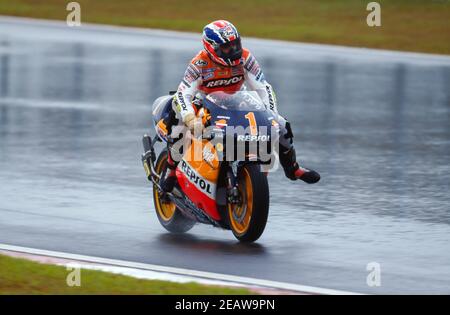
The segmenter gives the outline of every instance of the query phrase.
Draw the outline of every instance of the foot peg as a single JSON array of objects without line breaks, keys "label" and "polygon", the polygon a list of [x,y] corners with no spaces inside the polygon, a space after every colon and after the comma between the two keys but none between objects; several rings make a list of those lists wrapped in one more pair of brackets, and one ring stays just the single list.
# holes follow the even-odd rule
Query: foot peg
[{"label": "foot peg", "polygon": [[177,181],[177,179],[176,175],[171,175],[164,179],[161,179],[160,184],[160,186],[164,193],[165,192],[171,192],[173,189]]}]

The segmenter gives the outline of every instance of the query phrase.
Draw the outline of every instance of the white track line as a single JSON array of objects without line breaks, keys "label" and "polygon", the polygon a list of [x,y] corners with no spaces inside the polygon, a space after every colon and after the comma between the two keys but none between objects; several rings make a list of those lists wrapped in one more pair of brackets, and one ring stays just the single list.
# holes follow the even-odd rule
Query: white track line
[{"label": "white track line", "polygon": [[283,290],[296,291],[300,293],[332,295],[354,295],[359,293],[337,290],[308,286],[282,282],[244,277],[208,272],[150,264],[134,262],[112,259],[59,252],[4,244],[0,244],[0,249],[2,250],[52,257],[102,264],[113,266],[118,266],[143,270],[147,270],[200,278],[230,282],[248,285],[253,285],[262,287],[279,289]]}]

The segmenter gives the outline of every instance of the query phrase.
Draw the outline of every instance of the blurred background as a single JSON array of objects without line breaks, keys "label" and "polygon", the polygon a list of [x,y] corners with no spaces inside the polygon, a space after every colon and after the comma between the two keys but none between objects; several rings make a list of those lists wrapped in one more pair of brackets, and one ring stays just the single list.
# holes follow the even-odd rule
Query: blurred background
[{"label": "blurred background", "polygon": [[[381,1],[382,27],[367,27],[366,1],[227,1],[226,7],[211,1],[80,1],[83,22],[136,26],[146,29],[115,28],[85,24],[80,27],[66,27],[66,1],[0,0],[0,58],[0,241],[10,244],[180,267],[369,293],[450,293],[450,56],[449,1]],[[280,171],[270,175],[271,210],[267,229],[259,242],[250,248],[237,244],[231,233],[198,225],[185,237],[167,235],[154,214],[150,187],[145,178],[140,159],[142,134],[153,133],[151,122],[151,104],[155,98],[176,88],[190,59],[201,49],[201,30],[205,24],[217,18],[230,19],[243,34],[243,44],[254,53],[278,96],[280,112],[292,122],[299,162],[319,171],[323,179],[316,185],[289,182]],[[368,287],[366,265],[374,261],[381,264],[382,287]],[[431,53],[427,54],[307,44],[319,43]],[[51,22],[13,18],[9,16],[21,16],[60,20]],[[155,31],[148,28],[190,31],[195,33]],[[253,37],[287,40],[291,42],[261,40]]]},{"label": "blurred background", "polygon": [[[448,0],[377,0],[381,7],[382,17],[382,27],[367,27],[366,17],[369,13],[366,8],[371,1],[357,0],[281,0],[229,0],[223,3],[206,0],[91,0],[80,0],[83,22],[200,32],[207,23],[219,19],[230,20],[237,26],[243,36],[247,36],[316,43],[323,43],[353,46],[446,54],[450,54],[450,4]],[[0,0],[0,14],[41,18],[65,21],[67,13],[64,7],[71,1],[57,0]]]}]

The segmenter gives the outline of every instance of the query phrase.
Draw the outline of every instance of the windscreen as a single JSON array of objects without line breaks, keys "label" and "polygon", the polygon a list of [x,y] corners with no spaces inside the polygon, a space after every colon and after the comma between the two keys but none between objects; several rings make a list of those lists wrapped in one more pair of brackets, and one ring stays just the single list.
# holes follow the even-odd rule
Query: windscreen
[{"label": "windscreen", "polygon": [[213,92],[207,95],[206,98],[208,101],[213,103],[217,106],[224,109],[232,111],[265,111],[266,109],[263,102],[256,91],[249,91],[227,92],[219,91],[217,92]]}]

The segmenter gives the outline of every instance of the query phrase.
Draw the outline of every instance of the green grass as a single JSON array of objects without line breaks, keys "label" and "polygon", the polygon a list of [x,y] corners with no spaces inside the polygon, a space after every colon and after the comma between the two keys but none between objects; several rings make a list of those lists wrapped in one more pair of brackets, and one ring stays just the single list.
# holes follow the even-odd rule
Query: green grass
[{"label": "green grass", "polygon": [[[380,0],[382,26],[369,28],[366,23],[367,14],[366,7],[370,1],[356,0],[228,0],[224,2],[205,0],[126,0],[79,0],[82,12],[82,21],[87,22],[200,32],[205,24],[216,19],[227,19],[233,22],[244,36],[248,36],[306,42],[321,43],[445,54],[450,54],[450,0]],[[65,20],[67,15],[66,4],[70,1],[54,0],[0,0],[0,14],[50,19]]]},{"label": "green grass", "polygon": [[194,283],[187,283],[183,284],[164,281],[148,280],[142,280],[126,276],[97,271],[87,270],[81,270],[81,287],[69,287],[66,283],[66,279],[70,272],[65,267],[38,263],[23,259],[14,258],[0,254],[0,294],[109,294],[178,294],[182,295],[186,294],[191,295],[214,294],[226,295],[235,294],[254,294],[246,289],[211,286],[207,286]]}]

